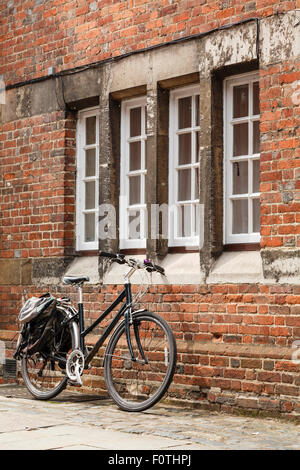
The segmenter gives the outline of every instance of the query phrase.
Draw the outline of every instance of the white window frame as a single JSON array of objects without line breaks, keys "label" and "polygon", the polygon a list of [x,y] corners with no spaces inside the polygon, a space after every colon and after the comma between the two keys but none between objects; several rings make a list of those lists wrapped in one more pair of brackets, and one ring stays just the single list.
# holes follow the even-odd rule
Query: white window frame
[{"label": "white window frame", "polygon": [[[169,121],[169,215],[169,247],[183,246],[198,247],[199,243],[200,226],[196,227],[196,216],[195,212],[197,210],[199,216],[199,195],[196,195],[196,185],[194,168],[198,169],[198,180],[200,185],[200,177],[199,173],[200,169],[199,155],[197,162],[196,147],[196,138],[195,134],[200,131],[200,125],[196,126],[196,120],[195,95],[200,95],[200,84],[175,89],[170,92]],[[191,150],[192,154],[192,159],[191,164],[181,165],[180,168],[192,169],[192,198],[188,201],[180,202],[177,200],[178,188],[178,160],[179,154],[178,135],[185,132],[189,132],[193,133]],[[178,236],[177,232],[178,222],[178,209],[180,205],[195,205],[195,211],[192,212],[192,236]],[[182,131],[178,129],[178,99],[192,96],[192,126]],[[198,217],[198,226],[200,223],[200,217]]]},{"label": "white window frame", "polygon": [[[224,177],[224,217],[223,232],[224,244],[247,243],[256,243],[260,241],[260,232],[252,232],[253,222],[253,211],[252,200],[259,197],[261,193],[254,193],[250,191],[253,187],[252,169],[253,161],[260,159],[260,153],[253,154],[253,127],[251,123],[260,120],[260,115],[253,115],[253,82],[259,82],[259,76],[258,72],[244,74],[231,77],[224,80]],[[248,233],[232,234],[232,200],[248,199]],[[245,84],[249,84],[249,102],[248,117],[233,118],[233,87]],[[232,166],[233,162],[244,162],[248,160],[248,193],[241,195],[233,195],[233,189]],[[249,122],[248,129],[248,155],[233,157],[233,124],[244,123]]]},{"label": "white window frame", "polygon": [[[99,206],[98,202],[99,198],[99,108],[89,108],[78,113],[76,141],[76,223],[76,251],[86,251],[98,249],[98,228]],[[96,160],[96,172],[95,176],[89,177],[85,177],[85,150],[90,148],[95,148]],[[96,116],[96,144],[85,146],[85,129],[86,118]],[[96,205],[95,210],[85,210],[85,182],[89,181],[95,181],[95,191]],[[85,234],[84,217],[86,213],[95,213],[95,240],[87,243],[84,239]]]},{"label": "white window frame", "polygon": [[[121,110],[121,151],[120,174],[120,193],[119,216],[119,226],[120,230],[119,243],[120,249],[133,249],[146,248],[147,221],[145,188],[147,171],[146,164],[146,142],[147,138],[146,129],[146,96],[143,96],[122,101]],[[129,210],[139,210],[141,215],[140,224],[140,230],[144,237],[137,239],[130,239],[128,231],[129,229],[129,221],[128,214]],[[129,154],[130,142],[141,141],[141,170],[130,171],[129,164]],[[139,204],[129,205],[129,182],[130,176],[140,175],[141,179],[141,200]],[[134,137],[130,137],[130,110],[141,106],[141,136]]]}]

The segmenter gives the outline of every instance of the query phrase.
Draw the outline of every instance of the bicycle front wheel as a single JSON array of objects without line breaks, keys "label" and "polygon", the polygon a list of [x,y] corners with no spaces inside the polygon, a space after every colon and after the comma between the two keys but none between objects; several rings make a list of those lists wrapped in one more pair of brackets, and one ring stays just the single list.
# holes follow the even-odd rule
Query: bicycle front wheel
[{"label": "bicycle front wheel", "polygon": [[172,380],[176,365],[176,343],[172,330],[164,319],[151,312],[144,312],[133,314],[133,322],[130,326],[130,336],[134,354],[134,361],[129,352],[124,320],[113,334],[110,340],[105,353],[104,375],[108,391],[111,397],[122,410],[129,411],[142,411],[149,408],[159,401],[166,392]]}]

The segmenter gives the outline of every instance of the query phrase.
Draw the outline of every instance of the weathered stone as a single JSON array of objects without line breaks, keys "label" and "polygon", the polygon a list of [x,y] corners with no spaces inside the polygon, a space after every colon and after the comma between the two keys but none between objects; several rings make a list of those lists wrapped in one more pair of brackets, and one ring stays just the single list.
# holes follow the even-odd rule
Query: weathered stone
[{"label": "weathered stone", "polygon": [[54,283],[55,284],[60,282],[63,275],[65,271],[71,262],[73,258],[43,258],[39,259],[32,259],[32,279],[33,283],[40,284],[50,284]]},{"label": "weathered stone", "polygon": [[292,249],[284,251],[279,249],[271,250],[263,249],[265,250],[261,250],[261,254],[263,262],[263,269],[265,278],[278,280],[283,279],[287,279],[291,277],[295,279],[300,278],[300,250],[292,250]]}]

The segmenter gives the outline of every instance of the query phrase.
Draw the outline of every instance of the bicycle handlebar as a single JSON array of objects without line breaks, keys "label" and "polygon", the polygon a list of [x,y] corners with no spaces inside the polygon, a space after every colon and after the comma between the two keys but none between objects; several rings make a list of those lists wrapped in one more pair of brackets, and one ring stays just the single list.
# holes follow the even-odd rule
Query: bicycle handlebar
[{"label": "bicycle handlebar", "polygon": [[129,266],[133,266],[137,268],[138,269],[145,269],[149,272],[154,272],[154,271],[158,272],[163,275],[165,274],[164,268],[158,265],[154,264],[149,260],[145,259],[142,263],[132,258],[128,260],[125,259],[125,255],[124,254],[116,253],[118,254],[106,252],[101,251],[100,250],[99,255],[103,257],[110,258],[111,260],[120,264],[128,264]]},{"label": "bicycle handlebar", "polygon": [[125,255],[121,254],[117,254],[106,252],[100,251],[99,254],[100,256],[105,257],[112,259],[117,262],[123,264],[127,261],[123,258],[125,258]]}]

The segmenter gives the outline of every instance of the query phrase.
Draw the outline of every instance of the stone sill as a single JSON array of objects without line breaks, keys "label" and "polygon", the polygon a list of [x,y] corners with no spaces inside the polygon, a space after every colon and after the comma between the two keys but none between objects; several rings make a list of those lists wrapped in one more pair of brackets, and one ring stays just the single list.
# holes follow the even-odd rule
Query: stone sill
[{"label": "stone sill", "polygon": [[238,252],[224,252],[216,261],[206,281],[208,284],[217,283],[260,283],[264,281],[261,256],[259,251],[242,251]]},{"label": "stone sill", "polygon": [[[214,283],[244,283],[263,282],[263,277],[261,259],[259,252],[225,252],[220,257],[215,264],[207,280],[205,282],[205,274],[200,270],[199,253],[180,253],[168,254],[161,263],[165,270],[165,277],[158,273],[146,274],[150,284],[193,284]],[[98,256],[77,257],[72,263],[64,275],[88,275],[90,278],[90,284],[99,284],[100,280],[98,272]],[[110,266],[110,267],[103,280],[103,284],[122,284],[124,280],[124,275],[127,271],[129,267],[115,263]],[[131,284],[139,284],[145,275],[143,271],[139,270],[131,277]],[[141,261],[144,259],[144,255],[134,255],[133,257]]]},{"label": "stone sill", "polygon": [[[149,284],[200,284],[205,281],[204,276],[200,269],[199,258],[199,253],[186,253],[182,254],[171,254],[167,255],[161,264],[165,268],[166,276],[156,273],[147,273],[139,269],[131,278],[131,284],[140,284],[142,279],[148,279]],[[71,264],[64,275],[88,275],[90,278],[90,284],[99,284],[100,280],[98,272],[98,256],[77,257]],[[123,284],[124,280],[124,274],[129,270],[128,266],[113,263],[104,277],[103,282],[104,285],[111,284]],[[133,255],[132,257],[141,261],[146,258],[144,255]]]},{"label": "stone sill", "polygon": [[[238,252],[223,252],[221,256],[215,262],[207,278],[201,269],[199,259],[199,253],[180,253],[168,254],[159,264],[164,267],[166,276],[156,273],[150,274],[140,270],[135,273],[131,279],[131,284],[141,284],[141,278],[147,276],[150,284],[175,285],[224,284],[232,284],[255,283],[274,284],[277,282],[289,284],[299,284],[300,280],[298,275],[300,259],[276,260],[276,269],[281,272],[280,278],[276,280],[273,276],[269,278],[265,278],[263,273],[261,253],[258,251],[240,251]],[[75,259],[71,264],[64,275],[88,275],[90,278],[90,284],[101,284],[98,271],[98,256],[83,256]],[[129,268],[125,265],[121,265],[114,263],[110,267],[104,277],[103,282],[104,285],[112,284],[117,285],[123,284],[124,280],[124,275]],[[132,257],[142,261],[146,255],[132,255]],[[296,262],[297,266],[293,266]]]}]

